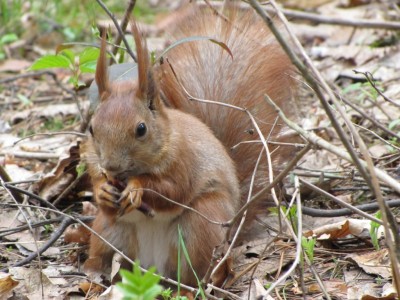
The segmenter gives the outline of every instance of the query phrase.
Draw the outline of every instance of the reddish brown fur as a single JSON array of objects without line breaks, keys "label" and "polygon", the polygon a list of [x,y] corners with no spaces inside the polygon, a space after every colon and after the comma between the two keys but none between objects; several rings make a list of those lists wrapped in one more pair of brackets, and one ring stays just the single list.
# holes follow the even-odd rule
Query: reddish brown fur
[{"label": "reddish brown fur", "polygon": [[[93,183],[95,198],[101,209],[92,227],[132,259],[140,258],[145,267],[156,265],[164,276],[175,277],[177,265],[177,229],[180,224],[192,264],[200,278],[204,275],[211,259],[212,250],[223,241],[225,230],[221,226],[212,224],[200,216],[168,202],[151,190],[173,200],[196,209],[212,220],[223,222],[233,217],[240,204],[240,194],[235,167],[226,150],[242,141],[259,139],[257,135],[249,135],[246,131],[254,128],[245,113],[219,106],[190,102],[172,74],[168,65],[164,64],[155,70],[159,90],[150,67],[146,45],[142,41],[137,26],[133,25],[132,29],[137,44],[139,65],[139,81],[108,84],[103,42],[102,53],[99,59],[96,78],[102,101],[96,111],[91,124],[93,135],[86,144],[84,154]],[[262,98],[266,92],[277,104],[281,105],[290,100],[293,83],[290,75],[292,71],[289,61],[266,30],[264,24],[256,21],[249,15],[236,18],[235,12],[230,14],[230,24],[214,15],[195,11],[180,28],[179,36],[210,36],[226,43],[234,55],[233,59],[217,45],[204,41],[185,44],[174,49],[167,56],[184,87],[195,97],[224,102],[247,108],[253,113],[263,133],[268,136],[276,115]],[[136,210],[119,217],[120,208],[112,192],[114,187],[106,181],[103,171],[110,178],[124,181],[127,186],[122,194],[144,188],[142,200],[155,210],[156,216],[151,220]],[[263,147],[259,144],[242,144],[229,154],[236,163],[241,186],[242,199],[247,196],[250,178],[256,161]],[[86,267],[101,268],[109,265],[113,251],[93,235]],[[183,283],[196,284],[195,278],[185,260],[181,258]],[[267,182],[267,169],[264,159],[257,175],[256,190]],[[148,134],[142,139],[135,135],[137,125],[142,122],[148,125]],[[160,101],[159,94],[164,96],[168,104],[188,113],[168,108]],[[278,138],[282,128],[278,126],[271,135],[274,139]],[[215,135],[201,122],[187,112],[198,117],[212,129]],[[120,204],[129,204],[128,199],[124,196]]]},{"label": "reddish brown fur", "polygon": [[[206,40],[181,44],[168,53],[167,57],[181,83],[192,97],[227,103],[247,109],[253,114],[265,138],[269,136],[271,140],[278,141],[285,138],[283,123],[279,122],[273,130],[272,126],[277,115],[264,99],[265,93],[290,116],[293,103],[292,99],[295,83],[293,77],[293,68],[289,60],[261,19],[249,12],[231,11],[227,13],[229,22],[212,13],[200,13],[198,9],[189,8],[188,16],[179,24],[173,36],[177,39],[190,36],[203,36],[215,38],[228,46],[233,55],[233,60],[223,48]],[[160,68],[160,87],[167,100],[172,106],[196,116],[207,124],[228,149],[244,141],[259,140],[259,136],[246,113],[221,106],[190,101],[172,73],[168,64],[164,63]],[[258,157],[263,147],[261,143],[243,143],[229,153],[236,164],[240,181],[243,201],[247,198],[251,177]],[[268,183],[268,167],[264,153],[256,177],[255,192]],[[287,153],[293,151],[292,147],[283,147],[271,155],[277,168],[288,157]],[[247,132],[253,128],[253,135]],[[271,152],[276,148],[271,146]]]},{"label": "reddish brown fur", "polygon": [[[166,197],[182,204],[190,206],[217,222],[224,222],[232,218],[239,205],[239,187],[233,162],[220,142],[215,138],[210,129],[194,117],[174,109],[166,108],[160,100],[158,90],[148,63],[148,53],[135,25],[133,30],[138,47],[139,81],[108,84],[104,42],[95,77],[98,85],[102,101],[96,110],[91,122],[91,136],[84,147],[83,159],[88,163],[88,170],[93,182],[94,194],[100,210],[94,222],[93,229],[100,234],[132,259],[140,259],[145,268],[155,264],[162,274],[172,278],[176,277],[177,268],[178,226],[182,228],[183,236],[193,265],[199,277],[204,275],[211,259],[213,249],[223,241],[225,228],[210,223],[198,215],[162,199]],[[93,234],[90,244],[89,258],[84,266],[96,269],[107,267],[111,262],[112,250]],[[155,210],[155,218],[148,218],[136,209],[121,216],[121,206],[130,205],[129,192],[144,189],[141,199]],[[181,258],[182,267],[181,271],[183,283],[196,285],[196,281],[189,265]],[[127,186],[121,194],[127,193],[118,206],[119,195],[112,184],[115,180],[124,182]],[[137,137],[136,130],[139,123],[146,123],[148,131],[144,137]]]}]

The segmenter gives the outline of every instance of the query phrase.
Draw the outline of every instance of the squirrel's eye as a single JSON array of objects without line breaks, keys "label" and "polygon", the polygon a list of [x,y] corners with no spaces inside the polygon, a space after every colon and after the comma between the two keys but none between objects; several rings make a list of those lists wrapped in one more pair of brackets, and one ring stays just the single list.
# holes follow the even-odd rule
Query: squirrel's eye
[{"label": "squirrel's eye", "polygon": [[145,124],[143,123],[139,123],[136,129],[136,136],[138,137],[142,137],[146,134],[147,130],[147,128]]},{"label": "squirrel's eye", "polygon": [[89,127],[89,131],[92,136],[94,136],[93,129],[91,125]]}]

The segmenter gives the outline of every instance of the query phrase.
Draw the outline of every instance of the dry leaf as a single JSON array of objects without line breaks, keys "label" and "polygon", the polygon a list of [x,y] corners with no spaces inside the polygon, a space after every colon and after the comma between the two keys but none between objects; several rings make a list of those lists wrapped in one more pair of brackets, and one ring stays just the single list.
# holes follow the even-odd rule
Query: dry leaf
[{"label": "dry leaf", "polygon": [[[348,219],[343,221],[331,224],[326,225],[316,229],[305,232],[304,235],[305,237],[316,236],[318,240],[333,240],[346,237],[348,235],[352,235],[360,237],[366,236],[369,237],[369,234],[371,221],[367,220],[352,219]],[[380,226],[378,230],[378,236],[381,236],[383,226]]]},{"label": "dry leaf", "polygon": [[98,297],[98,300],[119,300],[123,299],[124,296],[122,292],[114,285],[112,285]]},{"label": "dry leaf", "polygon": [[381,276],[383,278],[388,279],[392,277],[390,262],[388,255],[388,249],[382,249],[378,251],[373,251],[361,254],[350,254],[345,257],[353,261],[367,273],[369,274],[373,274]]},{"label": "dry leaf", "polygon": [[19,284],[19,281],[14,280],[11,275],[8,275],[4,273],[3,273],[1,274],[0,275],[0,299],[6,299],[7,295]]}]

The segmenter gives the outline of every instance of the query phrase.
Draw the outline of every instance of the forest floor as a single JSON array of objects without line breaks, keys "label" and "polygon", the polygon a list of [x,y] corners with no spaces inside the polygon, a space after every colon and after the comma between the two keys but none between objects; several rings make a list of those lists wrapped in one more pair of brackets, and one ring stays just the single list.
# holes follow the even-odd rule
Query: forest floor
[{"label": "forest floor", "polygon": [[[89,105],[87,87],[93,79],[93,73],[83,74],[79,80],[87,85],[74,91],[70,82],[71,72],[64,69],[50,69],[44,72],[27,70],[33,61],[47,53],[54,53],[54,49],[65,40],[65,29],[61,34],[58,26],[36,26],[38,22],[51,22],[47,20],[35,20],[28,7],[20,20],[23,30],[18,39],[9,43],[0,39],[0,87],[0,164],[2,168],[0,191],[0,299],[119,299],[109,295],[99,296],[110,283],[104,277],[92,278],[90,284],[80,268],[87,252],[87,245],[68,241],[74,234],[74,228],[66,228],[67,215],[79,216],[90,213],[92,196],[87,176],[81,174],[79,168],[79,144],[83,137],[77,134]],[[284,225],[275,210],[257,221],[257,227],[262,234],[254,234],[234,249],[234,277],[226,290],[244,299],[328,299],[397,299],[390,258],[391,252],[387,246],[382,226],[350,209],[344,210],[333,198],[368,211],[369,216],[380,218],[376,196],[353,164],[327,149],[314,145],[285,179],[281,194],[289,203],[296,190],[293,178],[298,177],[325,191],[330,197],[302,183],[300,193],[304,214],[302,218],[296,213],[301,209],[287,209],[289,222]],[[398,181],[400,177],[400,34],[400,6],[389,1],[326,0],[322,1],[293,1],[284,1],[285,14],[290,21],[290,28],[300,41],[315,66],[338,98],[348,118],[354,125],[367,147],[375,167],[385,172]],[[300,126],[345,151],[325,110],[309,85],[301,78],[302,92],[298,101]],[[164,29],[174,18],[164,11],[173,10],[170,1],[160,1],[166,9],[154,18],[151,25],[143,26],[147,35],[150,50],[159,51],[165,48]],[[391,185],[381,180],[380,190],[384,199],[392,201],[394,221],[399,221],[399,193]],[[358,152],[357,143],[337,109],[332,105],[336,118]],[[302,229],[304,240],[296,242],[289,228]],[[280,278],[284,278],[267,296],[266,291]],[[103,26],[111,21],[105,16],[97,22]],[[36,252],[46,246],[46,250],[37,259]],[[229,294],[220,293],[219,297],[230,298]],[[367,203],[372,203],[372,208],[365,208]]]}]

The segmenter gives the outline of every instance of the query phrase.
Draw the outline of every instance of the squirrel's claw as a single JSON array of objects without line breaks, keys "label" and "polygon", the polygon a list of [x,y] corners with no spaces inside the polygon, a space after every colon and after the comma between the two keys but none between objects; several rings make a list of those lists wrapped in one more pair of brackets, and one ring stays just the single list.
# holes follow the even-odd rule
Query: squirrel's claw
[{"label": "squirrel's claw", "polygon": [[121,194],[116,187],[115,187],[109,182],[105,182],[101,187],[98,194],[98,198],[99,204],[114,208],[119,208],[120,206],[118,202],[118,200],[121,196]]},{"label": "squirrel's claw", "polygon": [[120,205],[119,217],[120,216],[122,216],[128,213],[137,208],[141,207],[142,203],[142,199],[143,191],[140,183],[137,179],[133,179],[129,181],[127,186],[122,193],[120,198],[115,202]]}]

